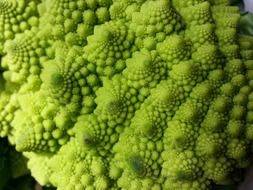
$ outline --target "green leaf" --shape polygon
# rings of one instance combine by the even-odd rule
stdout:
[[[2,156],[0,158],[0,180],[1,178],[0,183],[0,190],[5,190],[5,188],[4,188],[6,184],[11,176],[9,171],[8,162],[6,158]]]
[[[239,22],[239,27],[240,33],[244,34],[245,35],[253,35],[253,14],[249,12],[242,12],[241,15],[240,24]]]
[[[217,185],[217,187],[216,185],[214,189],[217,190],[236,190],[236,187],[232,185],[227,186],[221,185]]]
[[[16,179],[11,179],[8,184],[4,187],[4,190],[34,190],[35,185],[35,181],[34,180],[30,175],[25,175],[27,176],[23,176]]]
[[[232,0],[230,1],[232,5],[237,5],[235,4],[243,3],[243,0]]]
[[[0,139],[0,180],[0,190],[5,190],[5,188],[4,188],[9,179],[10,179],[11,175],[9,166],[9,162],[7,158],[7,154],[9,149],[9,147],[8,143],[6,139]]]

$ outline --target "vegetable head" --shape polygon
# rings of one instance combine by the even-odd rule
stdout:
[[[75,0],[50,0],[18,1],[14,0],[0,2],[0,30],[2,83],[3,87],[0,94],[0,135],[8,138],[18,151],[23,152],[29,159],[28,165],[34,177],[43,185],[54,186],[61,190],[95,189],[100,190],[112,189],[173,190],[213,190],[215,185],[228,185],[237,183],[240,176],[235,175],[251,164],[253,132],[253,37],[238,35],[237,28],[240,17],[238,7],[230,6],[228,0]]]

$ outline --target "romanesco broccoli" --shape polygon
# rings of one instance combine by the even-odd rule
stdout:
[[[252,163],[253,121],[253,37],[238,34],[238,24],[240,19],[239,8],[230,5],[229,0],[28,0],[0,0],[0,52],[1,56],[0,119],[0,136],[8,138],[9,142],[28,158],[28,168],[39,183],[46,186],[53,186],[60,190],[179,190],[214,190],[216,185],[232,185],[238,183],[241,179],[240,173]]]

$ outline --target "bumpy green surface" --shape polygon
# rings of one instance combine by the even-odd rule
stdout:
[[[253,37],[239,36],[237,28],[240,17],[238,7],[229,6],[228,0],[40,0],[0,0],[0,33],[1,73],[0,112],[0,137],[7,137],[12,144],[29,159],[28,166],[34,176],[42,185],[55,186],[59,190],[192,190],[214,190],[216,185],[229,185],[237,183],[240,178],[240,171],[249,166],[252,161],[253,117]]]

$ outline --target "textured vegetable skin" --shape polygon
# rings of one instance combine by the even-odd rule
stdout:
[[[0,5],[1,80],[0,107],[0,136],[4,137],[29,159],[28,166],[32,174],[42,185],[55,186],[59,190],[104,190],[108,189],[145,190],[206,190],[215,189],[216,185],[233,185],[240,181],[240,173],[250,165],[252,156],[253,124],[253,47],[253,37],[238,35],[238,25],[240,18],[239,7],[230,6],[227,0],[85,0],[1,0]]]

